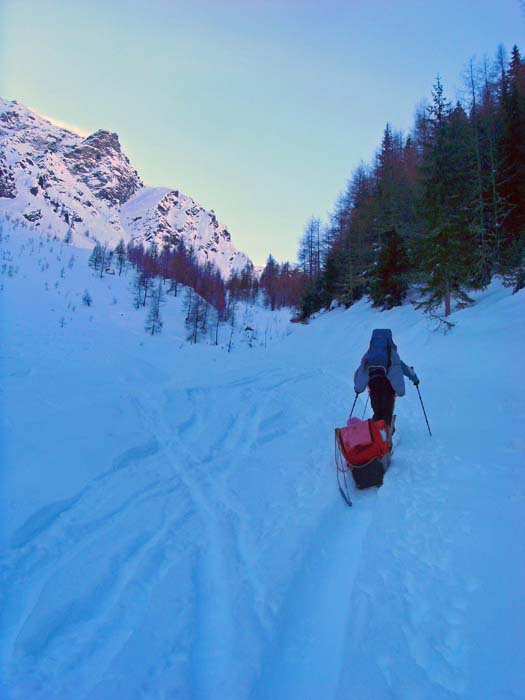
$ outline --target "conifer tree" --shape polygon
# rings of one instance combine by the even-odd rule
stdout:
[[[189,332],[188,339],[191,343],[196,344],[199,340],[203,332],[203,322],[205,315],[207,303],[197,294],[193,294],[191,304],[189,311],[186,317],[186,327]]]
[[[126,261],[126,248],[123,239],[120,240],[115,249],[115,254],[117,262],[119,275],[120,276],[125,265]]]
[[[289,266],[281,268],[280,283],[282,299],[280,305],[288,304],[301,308],[300,318],[305,318],[321,308],[323,304],[322,297],[323,283],[322,279],[324,258],[330,248],[326,245],[328,234],[321,235],[321,221],[313,216],[307,223],[303,235],[300,240],[297,258],[299,263],[298,275]]]
[[[500,150],[502,162],[502,176],[499,191],[508,211],[503,223],[503,237],[500,258],[500,272],[504,274],[516,291],[525,285],[525,262],[524,258],[525,234],[525,66],[522,61],[518,48],[514,46],[512,52],[508,75],[503,77],[501,86],[502,120],[503,126],[500,144]]]
[[[424,274],[424,290],[425,300],[419,305],[430,312],[444,303],[444,316],[451,314],[451,301],[454,297],[461,305],[471,302],[464,288],[472,283],[474,270],[475,227],[472,220],[473,195],[475,182],[473,178],[472,155],[467,135],[469,127],[465,112],[459,104],[453,110],[444,97],[442,85],[439,76],[433,90],[433,103],[429,109],[430,141],[426,144],[423,165],[423,192],[422,210],[425,233],[418,246],[419,268]]]
[[[98,271],[102,269],[104,262],[104,250],[102,245],[97,241],[89,258],[88,265],[94,269],[92,270]]]
[[[489,75],[489,67],[485,59],[483,66],[483,85],[480,97],[480,103],[478,121],[481,143],[482,174],[485,185],[484,189],[486,237],[483,248],[488,252],[488,263],[491,273],[499,266],[500,253],[502,240],[502,226],[507,212],[507,208],[500,192],[500,181],[502,177],[502,170],[501,153],[499,147],[502,126],[501,121],[501,115],[498,102],[498,85]]]
[[[97,242],[92,252],[88,262],[89,266],[93,268],[94,270],[99,272],[99,276],[102,277],[104,272],[106,272],[111,263],[112,253],[108,248],[106,244],[103,245]]]
[[[266,302],[270,307],[272,311],[276,309],[277,295],[278,289],[279,265],[270,253],[265,267],[261,275],[260,282],[260,287],[264,290],[266,298]]]
[[[321,303],[313,311],[317,311],[323,304],[328,305],[337,295],[337,288],[338,280],[340,277],[341,258],[337,254],[337,250],[334,246],[329,252],[326,257],[322,282],[322,287],[321,294],[318,300]],[[307,312],[308,316],[312,311]]]
[[[316,282],[321,272],[321,224],[318,218],[312,217],[308,222],[300,242],[298,256],[299,263],[303,270],[304,274],[312,285]]]
[[[161,280],[151,294],[149,312],[146,321],[145,328],[146,332],[150,333],[151,335],[160,334],[163,324],[160,312],[160,307],[164,300],[164,295]]]
[[[372,239],[375,244],[379,243],[384,231],[401,227],[403,223],[402,217],[403,191],[405,189],[404,154],[402,138],[400,134],[394,134],[389,123],[385,129],[381,146],[376,158],[376,163],[373,174],[374,182],[371,200],[371,217],[369,225],[373,232]]]
[[[407,293],[408,285],[409,262],[406,247],[401,237],[397,233],[393,228],[385,234],[379,252],[378,259],[370,289],[370,295],[374,306],[388,310],[401,305]]]
[[[487,224],[485,199],[484,195],[486,187],[485,182],[483,148],[483,137],[482,124],[478,99],[479,90],[477,72],[472,59],[469,64],[467,76],[467,83],[470,95],[469,121],[472,133],[472,140],[475,157],[475,193],[476,199],[473,212],[478,234],[478,246],[479,268],[476,276],[480,286],[484,286],[490,282],[492,270],[492,253],[490,243],[490,236]]]
[[[228,353],[230,353],[233,345],[233,339],[237,317],[237,303],[235,299],[230,295],[228,295],[228,299],[226,313],[227,318],[229,322],[230,327],[230,331],[228,345]]]

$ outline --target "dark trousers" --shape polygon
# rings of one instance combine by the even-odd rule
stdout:
[[[370,397],[372,408],[374,412],[373,416],[373,420],[385,420],[388,426],[391,426],[395,399],[395,393],[388,379],[384,376],[370,378],[368,385],[370,390]]]

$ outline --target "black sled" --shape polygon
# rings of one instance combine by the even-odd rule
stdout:
[[[366,489],[374,486],[378,487],[382,485],[384,476],[390,463],[389,455],[383,456],[385,457],[375,459],[363,466],[353,466],[350,470],[357,489]]]

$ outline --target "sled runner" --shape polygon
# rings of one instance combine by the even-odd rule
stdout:
[[[362,489],[382,485],[384,475],[390,463],[391,443],[391,436],[394,430],[395,415],[390,429],[385,421],[374,421],[370,419],[362,421],[352,417],[346,427],[335,429],[335,457],[339,490],[348,505],[352,505],[349,493],[349,485],[348,481],[350,472],[358,489]]]

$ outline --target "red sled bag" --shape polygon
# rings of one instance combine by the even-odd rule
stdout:
[[[378,458],[382,458],[390,452],[391,445],[388,436],[388,426],[384,420],[376,421],[371,420],[361,421],[354,419],[346,427],[336,430],[337,439],[342,454],[349,466],[362,466]]]

